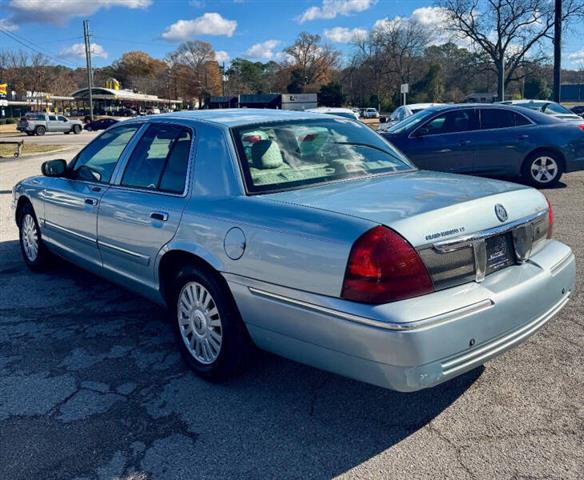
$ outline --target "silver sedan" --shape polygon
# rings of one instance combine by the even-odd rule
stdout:
[[[260,110],[222,110],[170,114],[130,120],[111,127],[83,149],[69,164],[59,159],[43,163],[43,175],[24,180],[14,187],[14,206],[24,260],[33,271],[48,268],[56,257],[66,259],[168,307],[180,349],[189,365],[202,377],[221,380],[243,369],[255,346],[310,365],[391,389],[411,391],[434,386],[482,364],[528,338],[565,305],[575,285],[575,260],[570,248],[552,238],[553,213],[544,196],[536,190],[511,183],[417,170],[405,157],[364,124],[336,116]]]

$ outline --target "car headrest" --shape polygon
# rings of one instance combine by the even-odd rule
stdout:
[[[255,143],[254,143],[251,149],[252,162],[252,166],[259,169],[273,169],[282,166],[284,163],[281,152],[277,144],[270,140],[261,140]]]

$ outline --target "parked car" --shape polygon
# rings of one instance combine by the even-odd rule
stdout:
[[[390,116],[388,121],[379,125],[378,131],[384,131],[388,129],[392,126],[410,116],[430,107],[437,106],[443,104],[435,103],[419,103],[417,104],[403,105],[394,110]]]
[[[449,172],[522,177],[533,186],[546,187],[557,184],[563,173],[584,169],[584,122],[566,122],[533,110],[497,104],[465,104],[429,108],[402,121],[381,134],[420,168]]]
[[[376,108],[367,108],[362,110],[361,117],[364,118],[379,118],[379,114]]]
[[[580,116],[580,117],[584,116],[584,105],[579,105],[571,108],[571,111],[576,114]]]
[[[83,125],[81,121],[77,120],[72,120],[62,115],[41,113],[26,113],[19,121],[17,125],[17,130],[30,136],[35,135],[43,135],[48,132],[59,132],[67,134],[71,133],[78,134],[82,131]]]
[[[580,121],[581,117],[560,104],[552,101],[532,100],[514,100],[501,102],[501,104],[512,105],[519,107],[526,108],[544,113],[546,114],[562,120],[576,120]]]
[[[119,116],[129,117],[133,117],[138,115],[138,113],[136,110],[129,108],[125,108],[118,111],[118,113]]]
[[[151,115],[160,114],[161,112],[159,108],[155,107],[150,107],[152,108],[147,109],[146,113],[147,115]]]
[[[238,109],[189,112],[128,120],[105,131],[66,164],[63,159],[44,162],[41,176],[26,179],[15,185],[13,199],[24,261],[33,271],[46,267],[50,255],[56,254],[169,307],[180,350],[190,366],[204,378],[219,379],[233,374],[245,365],[251,344],[301,362],[387,388],[409,391],[430,387],[471,370],[529,338],[567,303],[575,284],[575,259],[569,247],[551,238],[553,213],[544,195],[531,188],[502,181],[420,171],[369,127],[333,116],[271,110]]]
[[[346,108],[324,107],[319,107],[314,109],[307,109],[306,112],[336,115],[342,117],[354,120],[359,120],[359,116],[351,109]]]
[[[92,122],[91,121],[86,124],[84,128],[88,131],[95,131],[104,130],[115,124],[119,122],[119,120],[109,117],[107,118],[103,118],[97,119]]]

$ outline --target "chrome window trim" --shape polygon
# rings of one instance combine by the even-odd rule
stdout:
[[[197,137],[196,130],[190,123],[172,119],[157,119],[155,120],[145,121],[137,132],[136,139],[128,144],[127,149],[119,160],[111,180],[110,187],[114,187],[119,190],[132,192],[149,193],[179,198],[186,198],[190,191],[191,185],[193,182],[191,177],[194,169],[195,146]],[[146,132],[149,127],[157,124],[165,124],[185,128],[191,130],[191,141],[185,183],[185,187],[182,193],[178,193],[135,187],[121,185],[122,178],[130,158],[135,148]]]
[[[339,319],[361,324],[386,330],[404,332],[438,326],[482,311],[493,307],[496,303],[491,299],[487,299],[446,312],[440,314],[414,321],[401,323],[397,322],[385,322],[349,313],[282,295],[252,287],[247,288],[254,295],[269,299],[314,312],[331,316]]]

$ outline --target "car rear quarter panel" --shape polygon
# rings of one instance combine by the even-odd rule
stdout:
[[[181,225],[172,243],[172,248],[185,249],[201,257],[221,272],[324,295],[336,296],[340,294],[348,256],[353,243],[360,235],[373,226],[372,222],[305,207],[277,204],[265,201],[260,197],[240,197],[214,198],[195,196],[190,201],[183,215]],[[245,236],[244,254],[238,259],[232,259],[226,253],[224,245],[227,232],[233,228],[239,228]]]

